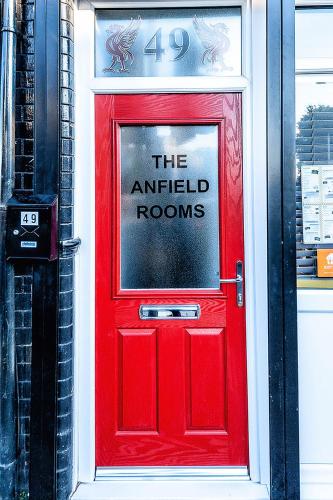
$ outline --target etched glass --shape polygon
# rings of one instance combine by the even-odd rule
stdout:
[[[218,189],[218,125],[159,125],[157,126],[121,126],[121,289],[202,288],[219,288],[219,212]]]
[[[236,76],[241,74],[241,7],[236,7],[222,8],[131,9],[121,10],[96,10],[95,69],[96,76],[104,77],[156,76],[160,77],[173,76]]]

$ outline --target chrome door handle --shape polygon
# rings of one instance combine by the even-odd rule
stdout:
[[[229,278],[221,279],[219,280],[221,284],[236,284],[237,304],[238,307],[243,307],[244,303],[243,292],[243,262],[241,261],[237,261],[236,264],[236,278]]]

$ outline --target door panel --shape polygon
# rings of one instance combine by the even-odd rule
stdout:
[[[119,330],[118,375],[119,382],[118,391],[119,427],[119,431],[157,431],[157,358],[156,329],[144,330],[138,330]]]
[[[187,401],[187,430],[190,431],[207,429],[225,430],[225,362],[224,333],[223,329],[186,329],[186,359],[187,381],[186,387]]]
[[[219,278],[235,277],[237,260],[243,261],[242,164],[241,131],[241,99],[239,94],[179,95],[99,95],[95,97],[96,116],[96,466],[163,465],[247,465],[248,459],[245,335],[244,307],[237,307],[236,284],[219,284]],[[166,307],[160,317],[141,319],[139,313],[141,305],[200,306],[200,318],[171,317]]]

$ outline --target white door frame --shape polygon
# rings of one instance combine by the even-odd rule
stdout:
[[[93,484],[95,480],[95,228],[94,95],[100,93],[181,92],[222,92],[233,91],[242,92],[243,98],[244,219],[246,278],[246,307],[249,431],[249,483],[269,484],[269,426],[267,310],[266,187],[266,17],[264,0],[248,0],[227,2],[190,0],[183,2],[103,2],[103,6],[148,6],[224,5],[241,5],[243,13],[243,77],[199,77],[163,78],[163,89],[158,78],[94,78],[94,10],[75,10],[76,171],[75,184],[75,230],[82,240],[81,249],[76,259],[75,304],[75,436],[74,481]]]

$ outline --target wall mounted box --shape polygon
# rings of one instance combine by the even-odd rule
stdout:
[[[57,240],[57,230],[58,208],[57,196],[51,195],[33,195],[17,194],[8,201],[7,214],[6,249],[7,259],[23,259],[30,260],[41,259],[51,261],[56,259],[58,255]]]

